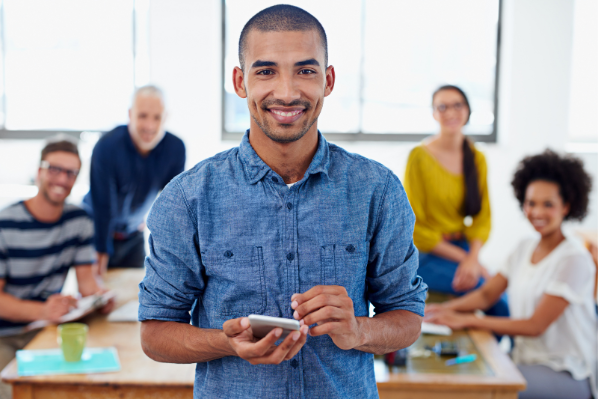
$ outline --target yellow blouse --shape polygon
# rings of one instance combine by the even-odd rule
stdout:
[[[414,233],[414,243],[421,252],[430,252],[442,239],[443,234],[463,233],[468,241],[478,239],[485,242],[489,235],[491,227],[491,216],[487,183],[487,165],[484,155],[474,148],[475,162],[478,169],[479,186],[481,197],[481,211],[474,217],[470,226],[465,225],[462,213],[465,191],[463,174],[455,175],[444,168],[431,153],[426,150],[422,144],[412,150],[408,159],[404,182],[404,186],[411,205],[416,216],[416,221]]]

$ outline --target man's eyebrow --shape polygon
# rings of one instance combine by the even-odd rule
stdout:
[[[268,61],[256,60],[251,66],[251,68],[266,67],[268,67],[277,66],[276,62]]]
[[[302,61],[295,63],[295,66],[298,67],[311,65],[320,66],[319,62],[315,59],[313,58],[303,61]]]

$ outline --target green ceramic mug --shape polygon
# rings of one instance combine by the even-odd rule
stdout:
[[[61,347],[65,361],[70,362],[75,362],[80,361],[83,351],[85,347],[88,329],[88,325],[81,323],[67,323],[58,326],[58,342]]]

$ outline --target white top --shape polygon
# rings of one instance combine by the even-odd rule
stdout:
[[[578,242],[570,238],[565,239],[549,254],[535,265],[531,263],[532,254],[539,242],[539,238],[523,240],[498,272],[508,279],[508,301],[511,319],[527,319],[532,316],[541,298],[545,294],[564,298],[569,304],[561,316],[549,326],[540,337],[530,337],[516,336],[512,359],[518,364],[539,364],[547,366],[556,371],[568,370],[576,380],[582,380],[594,375],[596,364],[596,343],[598,336],[596,329],[596,320],[593,298],[595,267],[588,251]]]

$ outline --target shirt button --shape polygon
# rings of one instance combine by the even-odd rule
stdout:
[[[293,261],[294,257],[294,254],[293,253],[289,253],[287,254],[287,258],[289,261]]]
[[[293,206],[291,202],[289,202],[287,203],[287,207],[290,211],[293,207]]]
[[[295,359],[294,358],[291,362],[291,366],[294,368],[297,368],[298,366],[298,361]]]
[[[347,252],[352,253],[355,251],[355,247],[354,246],[350,244],[350,245],[347,246],[346,249]]]
[[[278,183],[279,182],[278,178],[274,176],[274,177],[271,178],[271,179],[274,183]]]
[[[228,258],[232,258],[234,254],[229,250],[227,250],[224,254],[224,256]]]

